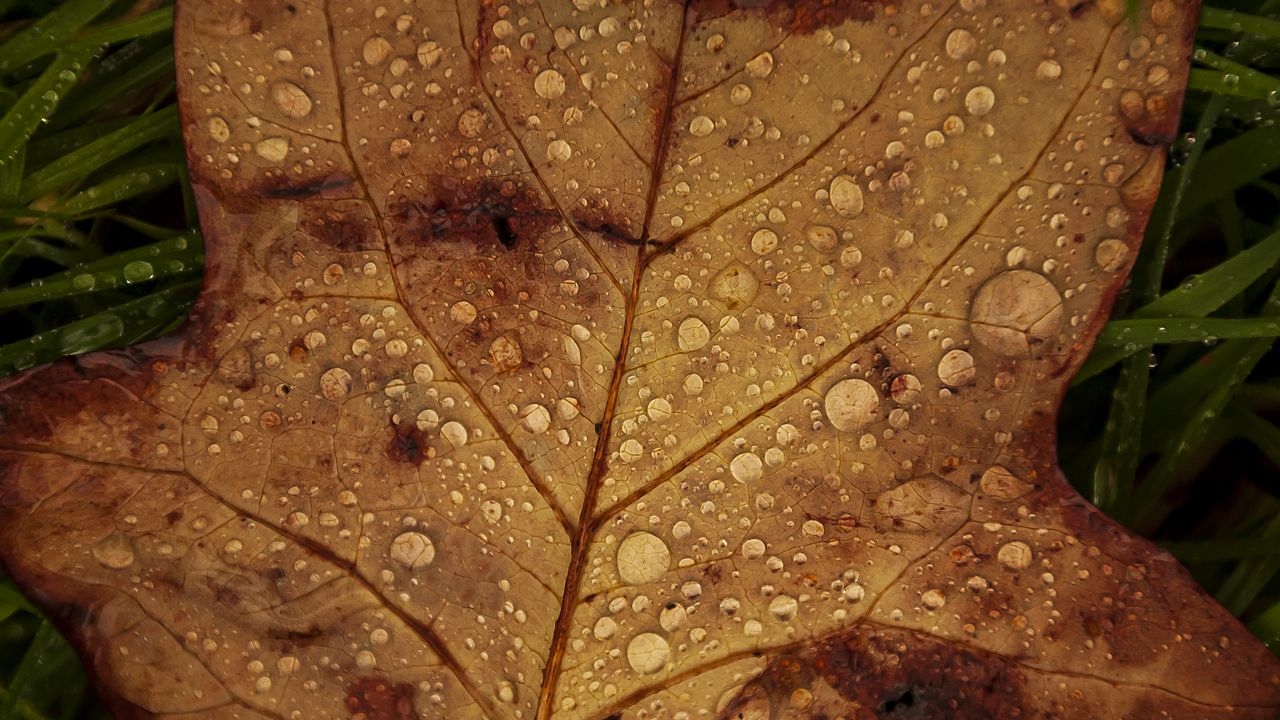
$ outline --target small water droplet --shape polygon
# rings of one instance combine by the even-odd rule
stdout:
[[[131,283],[142,282],[154,278],[154,268],[149,262],[143,261],[134,261],[125,265],[123,269],[123,274],[125,281]]]

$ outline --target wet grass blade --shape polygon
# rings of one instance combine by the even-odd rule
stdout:
[[[1253,246],[1204,273],[1188,280],[1132,313],[1130,319],[1169,317],[1179,315],[1190,317],[1204,317],[1222,307],[1234,298],[1238,297],[1255,282],[1273,269],[1280,260],[1280,232],[1275,232]],[[1127,321],[1113,321],[1100,337],[1099,348],[1085,363],[1075,380],[1077,384],[1094,376],[1156,341],[1144,343],[1135,338],[1128,342],[1113,342],[1117,331],[1110,326]]]
[[[1108,512],[1124,507],[1131,499],[1140,456],[1142,431],[1151,368],[1144,357],[1131,357],[1125,360],[1113,392],[1100,450],[1092,472],[1090,496],[1095,505]],[[1170,185],[1168,176],[1157,203],[1163,203],[1148,227],[1145,255],[1134,271],[1133,292],[1138,302],[1154,299],[1159,293],[1177,210],[1190,183],[1189,179],[1204,150],[1205,142],[1198,142],[1188,155],[1183,173]],[[1213,96],[1205,108],[1197,124],[1197,134],[1206,141],[1225,104],[1225,96]]]
[[[191,281],[135,299],[77,321],[41,333],[29,339],[0,346],[0,373],[7,374],[65,356],[116,346],[147,334],[148,330],[171,325],[175,320],[185,316],[199,289],[199,281]]]
[[[1280,320],[1265,318],[1241,318],[1235,319],[1185,317],[1181,318],[1137,319],[1115,321],[1107,325],[1098,341],[1100,346],[1122,348],[1135,345],[1144,347],[1159,344],[1196,342],[1211,343],[1224,339],[1247,338],[1268,338],[1280,336]]]
[[[74,35],[78,31],[112,6],[116,0],[66,0],[44,16],[0,44],[0,74],[7,73],[22,65],[62,49]]]
[[[80,180],[140,147],[162,139],[178,137],[179,129],[177,109],[174,104],[148,115],[143,115],[121,128],[66,154],[28,176],[23,183],[19,194],[20,202],[27,203],[58,188],[70,185]]]
[[[1203,29],[1221,29],[1236,33],[1244,32],[1265,37],[1280,39],[1280,20],[1231,10],[1213,7],[1202,7],[1199,26]]]
[[[172,163],[148,164],[114,176],[96,185],[78,193],[55,205],[53,209],[60,214],[75,217],[120,204],[139,195],[153,193],[178,181],[182,176],[181,166]]]
[[[86,680],[78,659],[71,648],[48,621],[43,621],[23,658],[4,697],[0,697],[0,720],[27,720],[33,711],[41,718],[56,720],[72,717],[78,710],[78,698],[82,695]]]
[[[62,98],[75,83],[80,73],[92,57],[93,52],[83,49],[75,49],[59,53],[39,77],[19,98],[0,120],[0,167],[14,161],[33,132],[47,120]]]

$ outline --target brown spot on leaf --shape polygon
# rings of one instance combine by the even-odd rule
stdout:
[[[701,22],[723,18],[730,22],[757,16],[765,18],[771,24],[789,34],[806,35],[825,29],[834,28],[846,22],[853,21],[864,23],[874,20],[879,12],[892,12],[897,6],[890,0],[695,0],[690,5],[695,17]]]
[[[1009,714],[1035,705],[1027,693],[1027,681],[1010,658],[978,650],[969,649],[909,631],[862,628],[831,638],[803,649],[775,655],[761,676],[751,682],[718,716],[724,720],[738,718],[743,707],[767,697],[773,707],[787,707],[797,696],[805,698],[806,717],[849,717],[870,720],[982,720],[1021,716]]]
[[[412,720],[417,717],[413,704],[414,687],[407,683],[396,683],[384,677],[372,676],[361,676],[348,686],[345,707],[351,714],[352,720]]]
[[[353,182],[350,177],[339,175],[324,177],[318,177],[298,182],[294,182],[283,176],[273,176],[264,182],[258,189],[262,196],[273,199],[302,200],[326,194],[330,191],[347,190],[352,186]]]
[[[391,424],[392,434],[387,447],[388,456],[395,461],[418,465],[434,456],[434,451],[429,445],[429,437],[425,431],[419,429],[414,423],[406,421],[399,424]]]

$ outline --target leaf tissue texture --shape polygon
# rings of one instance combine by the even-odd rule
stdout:
[[[198,313],[177,337],[45,367],[6,384],[0,426],[0,533],[6,566],[76,639],[120,717],[233,719],[978,718],[1271,719],[1280,701],[1277,661],[1162,552],[1110,522],[1071,491],[1055,464],[1054,425],[1062,388],[1083,359],[1129,269],[1156,194],[1181,100],[1196,9],[1190,0],[1154,0],[1127,19],[1123,0],[690,0],[457,0],[182,0],[178,9],[179,95],[211,267]]]

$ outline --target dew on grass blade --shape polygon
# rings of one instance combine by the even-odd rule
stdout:
[[[141,282],[152,279],[155,275],[153,266],[149,262],[143,261],[134,261],[125,265],[123,269],[123,274],[126,281],[130,283]]]
[[[65,329],[57,339],[59,353],[65,355],[78,354],[98,349],[123,337],[125,330],[124,323],[118,314],[105,313],[82,325]]]

